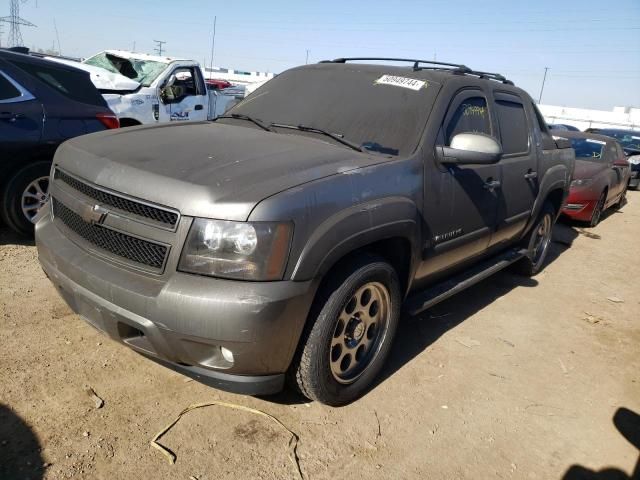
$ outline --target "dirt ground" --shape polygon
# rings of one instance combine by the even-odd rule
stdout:
[[[161,441],[178,455],[175,466],[149,444],[151,438],[184,408],[195,403],[218,400],[259,409],[276,417],[299,436],[298,453],[304,478],[393,478],[476,479],[480,478],[575,479],[585,472],[602,472],[597,478],[628,478],[640,454],[617,430],[612,419],[620,407],[640,413],[640,192],[629,192],[629,202],[621,211],[609,214],[595,230],[567,224],[557,226],[549,266],[534,279],[524,279],[505,271],[438,306],[418,319],[404,318],[389,363],[375,388],[357,403],[337,409],[309,403],[289,392],[271,398],[252,398],[214,390],[161,367],[99,334],[68,309],[39,268],[35,247],[14,237],[0,226],[0,480],[84,478],[95,479],[167,479],[298,478],[287,454],[288,434],[264,417],[215,405],[188,413]],[[640,429],[629,415],[618,415],[625,429]],[[105,401],[100,409],[85,391],[88,385]]]

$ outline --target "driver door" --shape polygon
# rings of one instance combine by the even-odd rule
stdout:
[[[501,171],[499,165],[443,165],[434,160],[435,167],[428,168],[425,177],[424,203],[425,219],[429,230],[423,252],[424,261],[420,269],[419,276],[425,277],[477,256],[485,252],[497,222],[497,209],[500,192]],[[476,132],[496,137],[493,118],[492,105],[483,91],[475,88],[468,88],[454,96],[443,119],[436,143],[440,145],[449,146],[452,138],[457,134]]]
[[[207,105],[208,98],[204,82],[199,69],[196,67],[178,67],[172,72],[164,86],[161,89],[161,95],[163,115],[161,115],[161,121],[177,122],[192,121],[202,121],[207,119],[207,114],[208,110]]]

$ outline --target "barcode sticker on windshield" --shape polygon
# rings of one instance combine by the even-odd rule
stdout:
[[[374,84],[383,85],[388,85],[400,87],[405,88],[412,90],[417,91],[424,87],[427,82],[410,78],[398,76],[384,75],[376,80]]]
[[[586,142],[599,144],[602,145],[606,145],[606,143],[605,141],[601,141],[593,139],[586,139]]]

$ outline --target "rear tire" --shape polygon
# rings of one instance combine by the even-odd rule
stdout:
[[[4,223],[13,230],[24,236],[33,236],[34,228],[33,217],[48,199],[48,190],[50,167],[50,162],[41,161],[27,165],[14,174],[5,185],[0,204],[0,215]]]
[[[547,201],[543,206],[539,216],[535,224],[523,239],[522,244],[528,253],[526,257],[516,263],[514,267],[518,274],[530,277],[534,276],[542,270],[551,242],[551,237],[556,218],[556,214],[555,209],[551,203]]]
[[[368,390],[388,356],[400,316],[401,304],[400,284],[395,269],[382,258],[368,255],[361,255],[327,278],[315,299],[295,358],[290,369],[290,382],[307,398],[332,406],[341,406],[356,400]]]

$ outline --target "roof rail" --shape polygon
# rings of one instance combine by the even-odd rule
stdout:
[[[454,67],[457,73],[465,73],[472,70],[467,66],[460,64],[414,59],[396,58],[374,57],[350,57],[348,58],[337,58],[333,60],[326,60],[319,63],[346,63],[352,61],[383,61],[406,62],[413,63],[413,69],[417,70],[421,69],[420,64],[425,64],[449,67]]]
[[[346,63],[352,61],[383,61],[406,62],[413,63],[413,70],[416,71],[425,69],[444,70],[456,74],[465,74],[477,76],[478,78],[498,81],[513,86],[513,82],[507,79],[501,74],[473,70],[465,65],[443,62],[414,59],[396,58],[374,57],[350,57],[348,58],[338,58],[331,60],[324,60],[319,63]],[[420,66],[424,64],[428,66]],[[448,68],[440,68],[442,67],[450,67]]]

